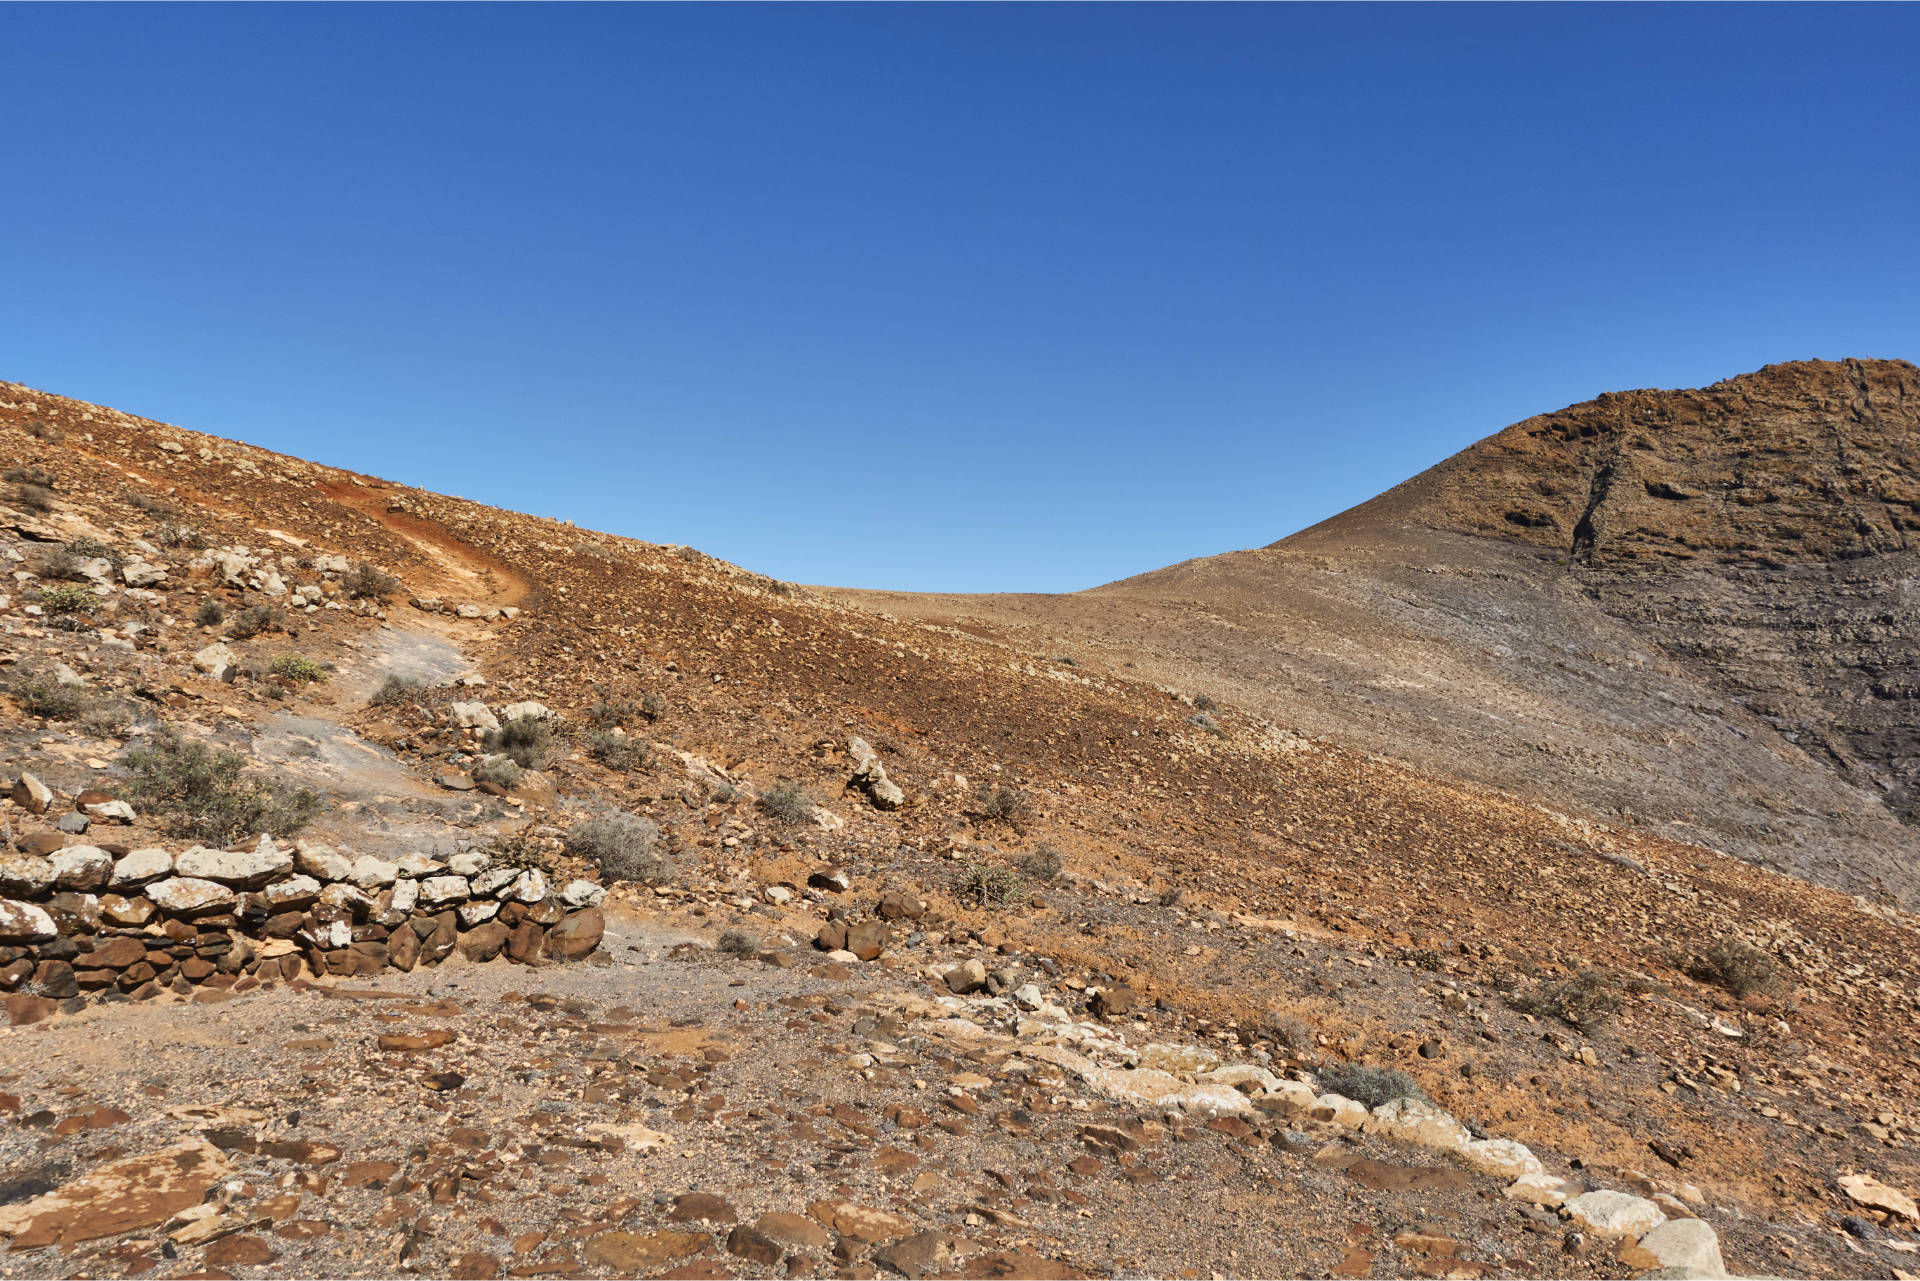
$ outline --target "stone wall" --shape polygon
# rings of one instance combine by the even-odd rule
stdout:
[[[51,853],[0,852],[0,989],[10,1023],[32,1022],[91,999],[147,999],[165,992],[244,991],[268,981],[311,976],[363,976],[439,962],[457,950],[469,960],[573,961],[597,951],[604,929],[602,885],[579,879],[557,887],[538,869],[496,864],[485,852],[469,851],[441,861],[414,853],[392,861],[352,853],[318,842],[281,843],[263,835],[239,849],[66,846]]]

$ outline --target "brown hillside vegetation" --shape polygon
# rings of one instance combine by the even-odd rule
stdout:
[[[132,729],[33,716],[12,684],[0,752],[69,796],[122,778],[121,748],[171,722],[327,793],[311,832],[388,856],[433,838],[514,850],[611,884],[605,964],[265,983],[209,1008],[184,993],[70,1009],[6,1033],[0,1178],[26,1206],[122,1156],[209,1134],[238,1191],[208,1191],[223,1227],[198,1236],[171,1210],[86,1239],[56,1206],[11,1234],[16,1272],[285,1274],[590,1275],[1631,1275],[1659,1265],[1637,1237],[1515,1196],[1483,1167],[1308,1101],[1349,1063],[1402,1070],[1472,1134],[1530,1145],[1561,1193],[1623,1192],[1712,1225],[1730,1268],[1759,1274],[1892,1275],[1919,1240],[1899,1204],[1868,1205],[1839,1182],[1858,1173],[1913,1190],[1920,984],[1911,916],[1711,849],[1902,894],[1906,827],[1864,788],[1903,758],[1791,739],[1853,685],[1807,690],[1786,714],[1758,704],[1807,661],[1786,651],[1745,686],[1618,604],[1647,573],[1695,610],[1706,527],[1662,544],[1603,494],[1588,568],[1563,564],[1586,505],[1570,494],[1530,499],[1541,524],[1454,527],[1471,486],[1434,473],[1299,538],[1062,599],[882,597],[794,588],[681,548],[639,543],[336,470],[21,388],[0,384],[0,451],[52,479],[44,498],[0,493],[16,564],[0,677],[55,660],[139,705]],[[402,584],[385,607],[323,584],[286,630],[233,639],[243,674],[220,685],[189,662],[223,627],[193,620],[209,592],[234,611],[263,600],[158,536],[166,524],[302,581],[321,554],[366,561]],[[31,557],[79,537],[154,548],[170,575],[149,601],[110,589],[57,628]],[[527,776],[473,790],[482,763],[451,705],[480,695],[492,706],[535,700],[558,715]],[[652,825],[649,872],[626,883],[580,863],[579,825],[617,808]],[[1842,539],[1828,521],[1796,560],[1741,572],[1834,576]],[[1911,412],[1912,367],[1872,367],[1873,413]],[[248,674],[294,646],[337,674],[309,685]],[[383,1023],[450,1029],[426,1051],[370,1052]],[[1502,486],[1575,485],[1577,443]],[[1265,1073],[1236,1091],[1205,1076],[1217,1060]],[[65,1123],[85,1105],[127,1113],[120,1130]],[[17,845],[51,826],[17,806],[5,812]],[[900,797],[891,804],[852,739],[873,745]],[[420,685],[368,706],[384,677],[418,671]],[[217,1123],[160,1113],[160,1104],[229,1109]],[[1156,1063],[1187,1093],[1143,1100]],[[1880,559],[1909,526],[1869,519]],[[1750,556],[1731,516],[1712,555]],[[1856,630],[1859,670],[1880,662],[1882,640]],[[112,1049],[130,1033],[150,1047],[141,1065]],[[1674,464],[1660,482],[1687,491],[1705,482]]]

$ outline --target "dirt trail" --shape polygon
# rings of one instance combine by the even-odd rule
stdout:
[[[442,577],[439,589],[475,602],[499,606],[516,606],[531,593],[531,585],[511,568],[471,546],[437,522],[402,509],[382,492],[339,480],[317,486],[328,499],[368,517],[421,551]]]

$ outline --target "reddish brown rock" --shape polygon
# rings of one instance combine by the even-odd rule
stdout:
[[[247,1266],[262,1266],[278,1257],[268,1242],[259,1237],[241,1234],[233,1234],[219,1239],[209,1246],[203,1258],[206,1265],[218,1267]]]
[[[510,930],[506,951],[509,960],[528,965],[539,958],[545,938],[545,930],[530,920],[523,919]]]
[[[469,961],[482,962],[491,960],[498,956],[507,943],[509,932],[506,926],[495,920],[481,924],[462,937],[459,942],[460,951]]]
[[[545,955],[560,960],[576,960],[591,954],[599,945],[605,930],[605,916],[598,908],[587,908],[568,915],[548,932],[544,945]]]
[[[675,1200],[668,1214],[669,1222],[709,1222],[719,1224],[731,1224],[737,1221],[738,1215],[733,1206],[723,1198],[709,1193],[697,1192],[682,1195]]]
[[[99,1166],[60,1188],[25,1203],[0,1207],[0,1235],[10,1236],[14,1251],[56,1244],[71,1245],[162,1224],[181,1211],[199,1204],[213,1185],[229,1171],[228,1161],[216,1148],[201,1139],[188,1143]]]

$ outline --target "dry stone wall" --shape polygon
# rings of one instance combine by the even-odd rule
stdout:
[[[71,845],[48,854],[0,851],[0,989],[9,1023],[31,1023],[94,999],[148,999],[167,992],[243,991],[268,981],[314,976],[353,977],[437,963],[457,951],[471,961],[576,961],[598,950],[604,929],[602,885],[583,879],[555,886],[540,869],[498,864],[485,852],[469,851],[441,860],[414,853],[392,861],[353,853],[316,841],[285,843],[264,835],[235,850],[193,846],[178,850]]]

